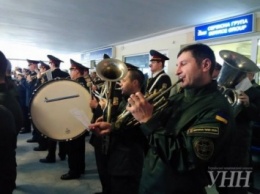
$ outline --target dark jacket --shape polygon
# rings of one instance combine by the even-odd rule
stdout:
[[[1,120],[0,129],[0,179],[0,183],[1,193],[12,193],[13,189],[15,188],[16,170],[15,150],[16,148],[16,135],[15,122],[14,118],[12,114],[8,109],[1,105],[0,106],[0,122]]]
[[[15,126],[17,135],[21,129],[23,125],[23,117],[22,110],[18,101],[15,97],[14,97],[12,92],[8,90],[6,84],[0,84],[0,105],[4,105],[6,108],[10,110],[10,111],[13,115],[15,120]]]
[[[108,164],[108,169],[111,175],[118,176],[135,176],[140,177],[141,175],[143,164],[145,148],[147,140],[141,131],[138,125],[130,127],[126,126],[126,123],[122,123],[119,127],[112,124],[112,132],[110,135],[109,159]],[[123,98],[117,110],[117,115],[121,114],[125,109],[127,101]],[[117,119],[114,117],[114,121]]]
[[[245,91],[246,96],[247,95],[248,95],[250,103],[248,107],[241,105],[236,109],[239,109],[239,113],[237,115],[235,119],[236,125],[236,132],[234,138],[234,146],[233,150],[235,154],[232,158],[236,158],[236,162],[239,162],[238,165],[246,167],[249,165],[251,155],[250,154],[250,150],[252,139],[252,128],[251,126],[253,121],[259,121],[260,119],[260,92],[259,88],[253,87],[252,87]]]
[[[80,84],[89,91],[88,86],[87,88],[87,84],[84,78],[85,77],[80,77],[75,80],[75,81],[79,83]]]
[[[69,77],[69,74],[59,69],[55,69],[52,71],[52,75],[53,79],[58,78],[65,78]]]
[[[33,78],[31,82],[26,82],[26,106],[29,107],[30,102],[34,92],[35,92],[37,79],[36,78],[36,74],[37,76],[36,72],[30,72],[30,76],[34,76],[34,80]]]
[[[152,92],[156,90],[157,91],[158,91],[164,87],[167,88],[171,86],[172,84],[171,85],[171,80],[169,76],[163,71],[160,72],[160,73],[153,78],[149,78],[147,82],[146,93],[146,94],[150,92],[148,91]],[[165,97],[168,98],[170,94],[170,91],[166,93]],[[158,77],[161,77],[157,80],[159,81],[156,81]],[[162,75],[163,74],[165,75]]]
[[[203,191],[205,186],[209,183],[207,171],[209,166],[223,166],[226,157],[232,130],[234,126],[234,122],[231,111],[230,106],[224,96],[218,91],[216,82],[213,82],[199,89],[185,89],[184,92],[171,97],[167,108],[153,116],[147,123],[141,125],[141,128],[145,135],[150,135],[149,142],[150,148],[146,157],[141,182],[140,193],[150,194],[195,193],[199,191]]]

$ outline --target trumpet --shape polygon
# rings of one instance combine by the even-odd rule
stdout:
[[[173,84],[173,85],[167,88],[166,88],[167,86],[163,84],[161,89],[152,93],[149,93],[143,97],[150,103],[153,104],[154,108],[153,114],[154,114],[164,109],[168,104],[168,102],[164,95],[168,92],[173,88],[177,86],[177,84],[181,82],[182,80],[183,79],[179,79],[178,81]],[[126,110],[118,116],[117,119],[115,123],[115,127],[118,128],[120,127],[123,122],[127,120],[126,125],[129,126],[134,126],[140,123],[131,115],[129,111]]]
[[[39,80],[42,76],[47,75],[53,71],[50,69],[44,72],[40,72],[40,77]],[[30,76],[32,80],[36,79],[38,75],[39,71],[35,72],[38,74],[31,76]]]

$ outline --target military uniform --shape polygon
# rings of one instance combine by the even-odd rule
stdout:
[[[85,169],[85,137],[86,133],[68,142],[67,141],[68,157],[69,172],[61,176],[61,180],[66,180],[78,178],[84,173]],[[76,79],[71,76],[71,78],[77,82],[81,85],[87,90],[87,84],[83,76],[84,66],[81,64],[71,59],[70,61],[71,63],[71,70],[76,69],[79,71],[79,74],[82,74],[82,76],[77,77]]]
[[[252,168],[253,170],[251,150],[253,128],[252,127],[253,121],[255,121],[259,118],[260,104],[259,98],[260,100],[260,91],[257,87],[252,87],[245,91],[245,94],[249,97],[249,101],[250,103],[248,107],[243,106],[245,105],[240,105],[240,111],[235,118],[236,127],[234,136],[233,137],[234,141],[232,143],[232,150],[231,159],[229,159],[233,162],[229,165],[234,166],[235,166],[247,168]],[[249,188],[242,188],[244,189],[236,190],[235,189],[234,194],[246,194]],[[253,171],[249,179],[253,179],[254,174]],[[250,187],[253,186],[253,180],[250,180]]]
[[[260,114],[258,114],[257,118],[255,118],[253,119],[252,128],[252,146],[255,146],[260,147]],[[254,81],[256,80],[252,80],[251,82],[253,87],[259,90],[260,88],[260,86]]]
[[[233,156],[237,158],[237,161],[240,161],[240,165],[246,167],[249,165],[249,156],[252,138],[252,133],[251,122],[258,119],[259,118],[260,106],[260,90],[255,87],[252,87],[245,91],[245,93],[249,98],[250,103],[248,107],[241,105],[241,110],[237,115],[235,119],[236,125],[237,125],[235,139],[239,142],[235,147],[237,156]]]
[[[109,186],[109,178],[107,171],[107,167],[108,155],[103,153],[102,150],[102,141],[103,141],[102,137],[97,136],[96,134],[92,133],[90,138],[89,142],[94,148],[95,158],[100,181],[102,186],[102,193],[105,194],[109,194],[110,189]],[[91,123],[95,123],[95,122],[99,117],[103,116],[103,110],[102,110],[100,105],[98,103],[98,105],[93,111],[93,116],[91,122]]]
[[[50,69],[49,65],[48,65],[45,63],[41,61],[39,61],[41,65],[40,64],[40,68],[44,68],[45,70],[44,75],[40,75],[42,76],[39,78],[37,78],[36,87],[36,88],[40,86],[42,84],[46,82],[52,80],[47,78],[49,77],[46,75],[46,71],[49,71]]]
[[[164,87],[167,88],[171,86],[171,81],[170,77],[166,74],[164,70],[162,70],[162,71],[155,76],[156,77],[150,78],[149,77],[147,84],[146,93],[151,93],[156,90],[157,92]],[[168,97],[170,94],[170,92],[168,92],[167,95]]]
[[[80,177],[80,175],[84,173],[85,169],[85,134],[84,134],[79,137],[68,142],[67,141],[68,155],[68,160],[69,170],[68,174],[72,176]],[[87,87],[85,79],[83,77],[79,77],[79,78],[75,80],[85,88],[87,89]]]
[[[154,92],[154,91],[158,91],[157,92],[162,89],[166,89],[172,85],[170,77],[167,75],[163,69],[162,69],[159,71],[154,73],[153,77],[148,79],[146,85],[147,85],[146,87],[145,94],[149,94],[148,95]],[[168,60],[169,60],[169,58],[159,52],[154,50],[150,50],[150,54],[152,57],[153,58],[149,61],[154,61],[161,62],[163,65],[164,66],[165,61]],[[163,95],[167,98],[169,97],[170,93],[170,91]]]
[[[139,125],[131,126],[127,126],[128,119],[126,119],[118,126],[114,123],[118,115],[119,115],[124,111],[127,104],[127,97],[124,97],[121,102],[112,121],[112,131],[110,135],[110,140],[109,149],[108,156],[109,154],[108,163],[108,167],[107,167],[110,178],[110,183],[111,189],[110,193],[137,194],[139,186],[142,170],[145,151],[147,144],[147,139],[140,130]]]
[[[46,157],[46,159],[40,159],[40,162],[47,163],[52,163],[56,161],[56,150],[57,142],[53,140],[49,139],[47,140],[48,146],[48,153]],[[58,68],[55,68],[52,72],[52,78],[54,79],[61,78],[65,78],[69,77],[69,75],[68,73],[63,71]],[[65,142],[59,142],[59,154],[58,154],[61,160],[65,160],[66,155],[67,151],[66,144]],[[47,55],[47,57],[51,60],[49,61],[53,61],[57,63],[64,62],[59,59],[51,55]],[[40,140],[44,141],[43,139]]]
[[[140,125],[143,133],[150,136],[149,142],[150,148],[146,157],[140,187],[140,194],[170,194],[174,193],[183,194],[202,194],[207,192],[203,189],[209,183],[207,171],[209,166],[223,166],[226,157],[234,122],[229,104],[223,95],[218,91],[216,82],[213,82],[201,88],[193,89],[185,89],[184,92],[173,96],[169,100],[169,104],[165,110],[156,114],[147,123]]]
[[[27,83],[26,88],[26,105],[28,108],[28,114],[29,112],[30,114],[30,103],[34,93],[37,86],[36,84],[37,82],[37,78],[36,80],[37,73],[34,71],[30,71],[28,76],[32,77],[30,82],[25,82]],[[31,122],[33,128],[32,135],[32,139],[27,140],[27,142],[39,142],[41,138],[41,136],[38,131],[38,130],[34,124],[35,123]],[[29,66],[34,65],[32,64],[38,65],[39,61],[27,59],[28,65]],[[41,149],[46,150],[46,146],[40,145],[41,147]],[[29,119],[30,118],[29,114],[28,115]]]

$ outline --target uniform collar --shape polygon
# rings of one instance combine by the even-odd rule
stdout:
[[[158,71],[153,74],[152,73],[152,78],[154,78],[160,74],[160,73],[164,72],[163,68],[162,70]]]
[[[184,89],[184,93],[185,99],[186,97],[189,101],[189,99],[193,99],[200,96],[206,95],[210,93],[212,93],[212,92],[217,90],[217,82],[213,80],[208,84],[198,88],[186,89]]]

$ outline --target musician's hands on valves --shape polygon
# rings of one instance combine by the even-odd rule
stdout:
[[[138,92],[138,93],[130,95],[130,96],[128,99],[128,105],[126,109],[127,110],[132,114],[135,119],[141,123],[145,123],[146,122],[152,117],[153,109],[153,105],[148,102],[144,97],[142,94],[143,93]]]
[[[250,105],[250,101],[248,95],[244,93],[246,92],[241,91],[239,95],[238,96],[238,100],[246,107],[248,107]]]

